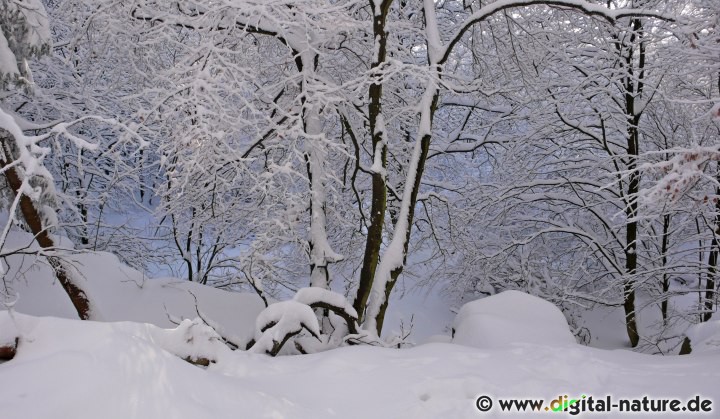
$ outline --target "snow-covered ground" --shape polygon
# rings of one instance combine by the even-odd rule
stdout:
[[[20,336],[16,358],[0,365],[0,417],[5,418],[314,418],[437,418],[528,417],[534,413],[501,411],[500,399],[538,399],[546,406],[560,396],[606,398],[652,398],[712,400],[713,413],[676,413],[674,417],[718,417],[720,398],[720,327],[716,321],[695,334],[703,339],[702,351],[688,356],[651,356],[626,351],[593,348],[575,344],[562,314],[551,304],[518,292],[508,292],[464,305],[453,322],[451,313],[439,299],[412,293],[389,317],[397,329],[401,318],[406,325],[412,313],[421,339],[436,342],[403,349],[351,346],[311,355],[272,357],[243,351],[231,351],[202,323],[186,321],[174,329],[181,318],[193,319],[199,312],[227,336],[244,343],[255,334],[255,319],[265,306],[255,295],[230,293],[174,279],[146,279],[143,274],[122,265],[114,256],[102,252],[73,255],[78,271],[84,275],[88,292],[100,308],[104,322],[80,321],[45,266],[29,268],[30,256],[22,263],[15,258],[7,277],[23,271],[24,279],[12,284],[13,292],[21,294],[13,314],[0,311],[0,345]],[[215,361],[205,368],[186,363],[183,358],[207,356]],[[490,396],[495,403],[489,412],[479,412],[477,403],[479,396]],[[583,417],[619,417],[617,409],[611,413],[585,412]],[[456,331],[454,340],[450,335],[450,325]]]
[[[432,343],[401,350],[363,346],[348,347],[312,355],[272,358],[240,351],[224,353],[205,370],[187,363],[163,349],[157,340],[155,327],[136,323],[102,323],[16,315],[18,328],[23,338],[16,358],[0,366],[0,403],[4,417],[13,418],[265,418],[460,418],[533,416],[529,413],[499,412],[497,398],[536,398],[548,401],[561,395],[628,398],[644,396],[689,399],[699,394],[705,399],[720,400],[720,371],[715,367],[720,359],[718,355],[658,357],[623,351],[609,351],[572,344],[559,345],[518,343],[495,349],[483,349],[455,344]],[[496,409],[481,414],[474,405],[480,395],[495,397]],[[0,327],[7,327],[10,318],[5,314],[0,321]],[[591,417],[617,417],[617,414],[587,414]]]

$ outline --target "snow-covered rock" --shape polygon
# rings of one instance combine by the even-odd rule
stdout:
[[[576,343],[563,314],[556,306],[542,299],[517,291],[505,291],[501,293],[467,303],[459,310],[453,325],[454,335],[453,342],[459,344],[481,348],[502,348],[514,343],[525,343],[553,345],[566,345]]]

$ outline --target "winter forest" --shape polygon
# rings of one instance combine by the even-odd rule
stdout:
[[[179,417],[512,417],[497,405],[484,415],[479,396],[549,399],[568,394],[720,399],[717,386],[720,339],[720,0],[0,0],[0,360],[0,408],[16,418]],[[68,387],[67,377],[80,374],[79,382]]]

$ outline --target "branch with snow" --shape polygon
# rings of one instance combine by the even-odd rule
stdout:
[[[349,333],[353,334],[357,332],[357,323],[358,315],[356,311],[343,295],[320,287],[309,287],[300,289],[294,297],[295,301],[305,304],[313,308],[318,308],[327,309],[344,319],[347,325]]]
[[[320,330],[318,320],[312,308],[297,301],[290,300],[272,304],[260,313],[256,321],[256,341],[248,351],[255,353],[264,353],[275,357],[289,339],[305,330],[319,340]]]
[[[0,25],[2,29],[0,33],[0,89],[12,83],[25,87],[31,87],[33,83],[32,76],[28,63],[29,58],[46,54],[50,51],[51,43],[50,27],[46,11],[40,0],[4,0],[0,9]]]
[[[645,163],[639,167],[639,171],[654,174],[661,176],[655,184],[641,191],[638,198],[640,202],[646,205],[660,204],[670,202],[675,202],[690,192],[703,179],[718,185],[714,175],[707,174],[706,167],[710,161],[720,161],[720,151],[717,146],[711,147],[697,147],[689,149],[675,150],[669,150],[662,152],[674,154],[670,159],[656,163]]]

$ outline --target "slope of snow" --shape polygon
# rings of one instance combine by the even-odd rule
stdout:
[[[198,312],[225,336],[241,344],[253,339],[255,331],[255,318],[265,307],[261,299],[253,294],[229,292],[175,278],[150,279],[140,272],[121,263],[115,255],[103,252],[89,252],[69,255],[65,259],[70,261],[90,299],[96,303],[103,321],[132,321],[153,324],[162,327],[174,327],[180,320],[198,317]],[[76,319],[77,314],[65,292],[55,280],[50,268],[40,260],[36,261],[34,256],[15,255],[8,257],[9,267],[6,277],[7,291],[0,285],[0,297],[4,292],[11,295],[6,299],[17,300],[14,307],[18,312],[40,316],[51,316]],[[19,245],[25,242],[25,234],[14,233],[8,242]]]
[[[504,348],[482,350],[460,345],[435,343],[402,350],[371,347],[348,347],[313,355],[275,358],[239,351],[220,350],[216,353],[217,361],[205,370],[194,366],[171,354],[157,336],[166,333],[154,326],[134,323],[103,323],[53,318],[41,318],[15,314],[21,339],[16,359],[0,365],[0,403],[4,417],[29,419],[54,417],[79,419],[114,418],[313,418],[441,418],[526,417],[531,414],[501,412],[497,408],[483,415],[475,409],[475,401],[480,394],[497,398],[530,397],[551,400],[560,394],[626,397],[667,397],[688,399],[697,395],[720,401],[720,370],[707,368],[720,360],[718,356],[702,355],[656,357],[624,351],[608,351],[573,345],[561,347],[535,344],[514,344]],[[0,328],[11,322],[6,313],[0,313]],[[592,417],[618,417],[617,413],[607,415],[595,413]]]
[[[562,394],[625,397],[675,398],[685,400],[698,396],[720,401],[720,371],[707,366],[718,364],[720,354],[716,351],[698,352],[688,356],[648,356],[622,350],[608,351],[575,344],[562,314],[553,305],[523,293],[507,292],[464,305],[455,321],[455,343],[431,343],[403,350],[361,346],[346,347],[311,355],[274,358],[245,351],[231,351],[202,320],[178,320],[200,315],[241,347],[254,335],[256,319],[265,306],[257,296],[226,292],[175,279],[150,279],[120,263],[113,255],[102,253],[73,254],[74,265],[85,280],[89,296],[97,301],[105,322],[79,321],[64,292],[55,284],[47,267],[33,262],[32,256],[11,256],[8,273],[9,300],[20,294],[12,318],[7,311],[0,311],[0,342],[10,343],[19,335],[17,354],[13,360],[0,364],[0,417],[31,419],[38,418],[262,418],[438,418],[525,417],[533,414],[499,411],[496,398],[531,398],[549,401]],[[496,405],[492,412],[478,413],[475,403],[480,394],[495,397]],[[186,363],[184,359],[212,361],[206,369]],[[419,310],[423,304],[401,306],[400,315]],[[715,343],[715,329],[702,331],[703,340]],[[592,418],[620,417],[617,413],[592,414]],[[449,336],[435,337],[431,341],[450,341]]]

